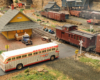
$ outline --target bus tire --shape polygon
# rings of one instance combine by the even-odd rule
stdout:
[[[23,64],[18,64],[16,68],[19,70],[21,70],[23,68]]]
[[[52,61],[56,58],[55,57],[53,54],[50,58],[51,62]]]

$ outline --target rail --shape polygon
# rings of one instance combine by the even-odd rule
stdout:
[[[54,40],[55,40],[55,38],[56,34],[51,34],[45,31],[44,32],[42,28],[35,28],[32,30],[42,36],[46,36]]]

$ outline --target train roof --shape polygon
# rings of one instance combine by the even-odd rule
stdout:
[[[9,57],[14,56],[20,55],[26,53],[32,52],[36,50],[37,50],[41,49],[39,50],[50,47],[57,46],[57,44],[55,43],[48,43],[46,44],[38,45],[36,46],[28,47],[20,49],[10,51],[4,52],[1,54],[4,58],[4,60]]]
[[[70,24],[66,24],[62,27],[66,27],[69,28],[74,26],[78,27],[78,26]]]
[[[95,36],[95,35],[87,33],[77,30],[72,30],[74,31],[70,31],[70,33],[76,34],[84,37],[91,38]]]

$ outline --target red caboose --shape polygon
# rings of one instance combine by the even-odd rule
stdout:
[[[61,27],[56,27],[56,39],[61,39],[76,45],[79,45],[79,40],[83,40],[83,47],[85,48],[89,48],[87,47],[95,45],[95,39],[96,39],[94,35],[92,34],[87,33],[77,30],[77,26],[75,25],[67,24]]]

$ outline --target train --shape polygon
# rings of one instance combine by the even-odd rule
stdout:
[[[81,46],[79,44],[80,39],[81,40],[83,41],[83,45],[82,43],[83,47],[82,45],[83,49],[85,49],[87,51],[91,51],[95,52],[100,53],[100,34],[92,34],[88,33],[78,30],[78,26],[70,24],[64,24],[66,25],[56,27],[56,34],[55,38],[56,40],[60,40],[65,41],[77,46]]]
[[[46,12],[47,11],[41,11],[40,14],[45,17],[55,20],[60,21],[66,21],[65,14],[61,12],[50,11]]]
[[[87,19],[95,19],[93,18],[97,19],[100,19],[100,12],[98,11],[86,10],[70,10],[70,14],[73,16],[79,17]]]

